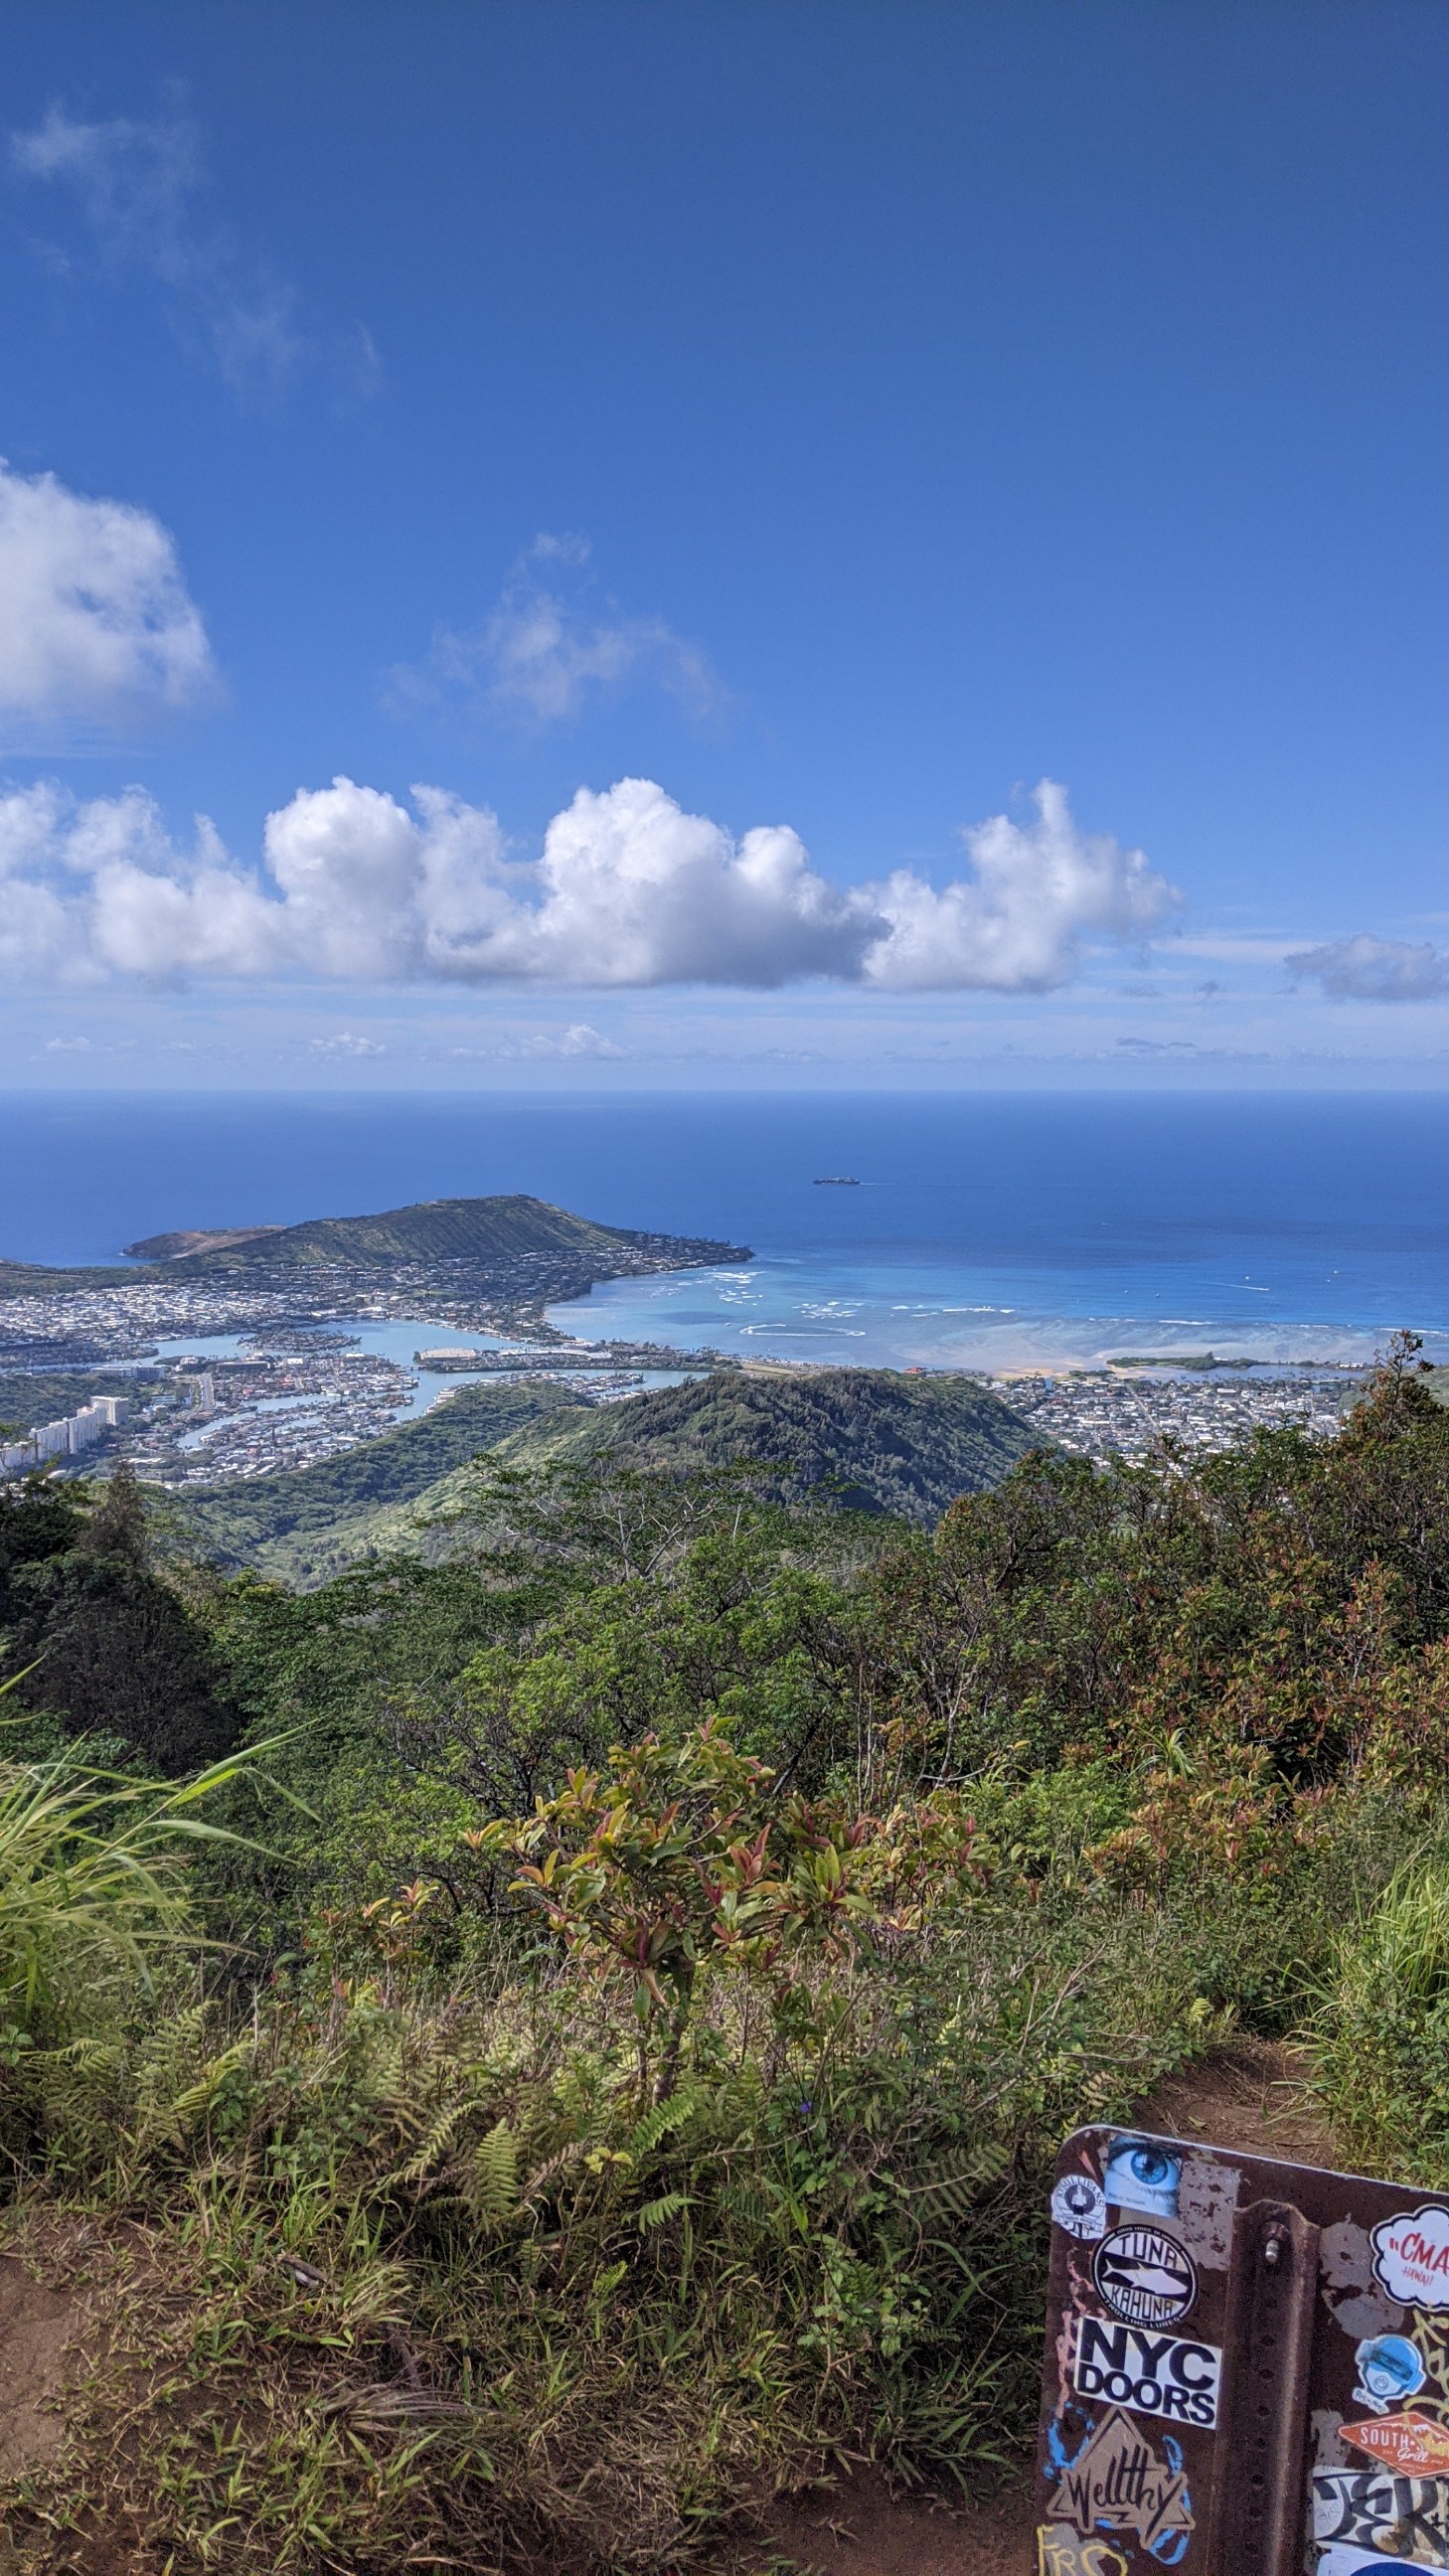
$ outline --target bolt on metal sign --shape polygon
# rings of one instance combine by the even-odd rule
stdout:
[[[1141,2133],[1089,2126],[1067,2140],[1056,2169],[1037,2497],[1037,2576],[1139,2576],[1174,2568],[1186,2576],[1404,2576],[1449,2568],[1449,2196]]]

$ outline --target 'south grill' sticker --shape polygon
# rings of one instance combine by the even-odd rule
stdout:
[[[1371,2421],[1344,2423],[1340,2429],[1340,2440],[1366,2452],[1392,2469],[1413,2474],[1430,2475],[1449,2473],[1449,2429],[1422,2414],[1412,2411]]]
[[[1180,2242],[1157,2227],[1139,2223],[1118,2228],[1101,2240],[1094,2257],[1093,2276],[1098,2293],[1113,2314],[1131,2324],[1161,2327],[1188,2314],[1198,2295],[1198,2277],[1191,2259]]]

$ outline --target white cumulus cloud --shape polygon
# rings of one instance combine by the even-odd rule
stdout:
[[[262,867],[238,866],[203,816],[187,849],[173,844],[157,806],[139,789],[81,804],[50,785],[0,795],[0,859],[10,967],[82,982],[117,974],[163,981],[193,974],[258,979],[296,973],[365,985],[430,982],[624,988],[690,983],[765,989],[816,977],[885,989],[1039,991],[1070,980],[1092,940],[1138,943],[1171,912],[1175,892],[1138,852],[1076,831],[1063,790],[1044,781],[1029,824],[998,817],[966,834],[970,875],[941,889],[902,869],[876,884],[841,887],[816,870],[788,825],[755,826],[737,840],[719,823],[685,811],[654,782],[626,778],[604,792],[582,788],[548,826],[536,861],[511,858],[494,814],[435,787],[415,787],[410,804],[341,776],[325,789],[303,789],[265,821]],[[565,1033],[567,1052],[603,1052],[608,1044],[582,1021]]]
[[[1035,820],[1023,826],[1000,814],[962,833],[972,874],[938,892],[910,871],[896,871],[877,892],[889,930],[870,951],[866,970],[873,981],[894,988],[958,986],[1016,991],[1046,991],[1070,980],[1089,937],[1129,944],[1143,939],[1161,924],[1179,898],[1138,849],[1125,850],[1111,836],[1082,834],[1072,820],[1065,787],[1046,779],[1034,790]]]
[[[13,750],[128,738],[211,694],[217,678],[202,618],[185,587],[171,537],[149,512],[122,502],[76,495],[49,473],[26,477],[0,460],[0,738]]]
[[[1285,963],[1296,980],[1316,982],[1330,999],[1388,1002],[1418,1001],[1440,997],[1449,989],[1449,960],[1429,943],[1412,943],[1380,939],[1368,933],[1288,955]]]

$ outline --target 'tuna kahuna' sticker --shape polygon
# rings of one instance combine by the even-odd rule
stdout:
[[[1093,2261],[1093,2277],[1098,2293],[1112,2313],[1131,2324],[1154,2326],[1168,2325],[1190,2312],[1198,2296],[1198,2278],[1192,2260],[1178,2240],[1157,2227],[1141,2222],[1117,2228],[1099,2242]]]

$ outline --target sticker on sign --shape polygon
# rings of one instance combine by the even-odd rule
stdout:
[[[1121,2551],[1107,2541],[1068,2530],[1039,2526],[1037,2532],[1037,2576],[1128,2576],[1128,2561]]]
[[[1091,2176],[1081,2173],[1064,2176],[1056,2183],[1051,2198],[1051,2212],[1054,2222],[1071,2236],[1082,2241],[1097,2241],[1107,2230],[1107,2200],[1101,2185]]]
[[[1130,2411],[1211,2430],[1216,2426],[1222,2355],[1218,2347],[1156,2334],[1140,2326],[1083,2316],[1077,2320],[1070,2367],[1071,2384],[1079,2395],[1105,2399]]]
[[[1115,2408],[1100,2419],[1075,2455],[1060,2458],[1057,2482],[1046,2509],[1050,2520],[1067,2522],[1083,2535],[1096,2530],[1131,2533],[1142,2547],[1167,2564],[1176,2564],[1195,2525],[1181,2445],[1170,2435],[1163,2435],[1164,2460],[1137,2426]]]
[[[1391,2298],[1404,2307],[1449,2308],[1449,2210],[1429,2204],[1411,2213],[1404,2213],[1381,2222],[1371,2230],[1374,2275]]]
[[[1098,2244],[1093,2264],[1094,2283],[1106,2307],[1128,2323],[1159,2326],[1172,2323],[1191,2310],[1199,2289],[1194,2265],[1181,2243],[1158,2227],[1139,2223],[1117,2228]]]
[[[1349,2544],[1332,2544],[1319,2556],[1315,2576],[1424,2576],[1424,2562],[1385,2556],[1376,2552],[1366,2553],[1362,2548]]]
[[[1449,2472],[1449,2428],[1418,2412],[1409,2412],[1376,2420],[1344,2423],[1340,2429],[1340,2439],[1401,2472],[1433,2475]]]
[[[1449,2567],[1449,2480],[1401,2474],[1380,2467],[1358,2470],[1317,2470],[1312,2478],[1313,2534],[1318,2545],[1351,2543],[1377,2553],[1378,2559],[1397,2553],[1422,2566],[1438,2569]]]

